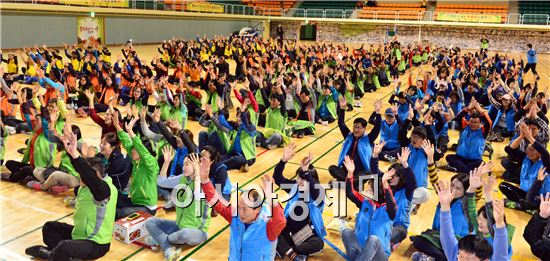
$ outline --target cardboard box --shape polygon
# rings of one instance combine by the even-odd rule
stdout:
[[[115,222],[114,235],[115,239],[125,243],[125,244],[129,244],[149,234],[147,230],[144,226],[145,221],[153,215],[145,212],[139,211],[124,218],[119,219]]]

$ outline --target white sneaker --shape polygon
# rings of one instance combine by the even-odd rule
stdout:
[[[168,210],[173,209],[175,207],[175,203],[170,199],[166,200],[164,205],[163,208],[163,209]]]
[[[151,250],[155,251],[159,251],[160,249],[160,247],[155,239],[150,235],[148,235],[143,239],[143,243],[151,248]]]
[[[174,261],[178,260],[179,257],[181,253],[181,249],[179,248],[173,247],[169,247],[164,253],[165,257],[167,261]]]
[[[15,128],[11,126],[5,126],[6,129],[10,135],[12,135],[16,134],[16,128]]]

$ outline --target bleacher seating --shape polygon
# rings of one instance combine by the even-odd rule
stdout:
[[[334,9],[339,11],[352,10],[356,8],[358,1],[303,1],[301,5],[297,8],[312,10],[328,10],[325,17],[332,18],[343,18],[338,16],[342,15],[342,12],[329,11]],[[303,16],[303,13],[297,12],[294,16]],[[351,12],[348,13],[351,14]]]
[[[256,10],[260,13],[257,15],[279,16],[283,15],[281,10],[287,10],[293,7],[296,1],[292,0],[274,1],[267,1],[247,0],[243,0],[242,2],[247,5],[253,7],[260,7]]]
[[[388,3],[379,3],[375,6],[368,6],[364,5],[363,8],[357,11],[357,17],[361,19],[367,19],[400,20],[420,20],[424,17],[425,7],[422,6],[422,1],[417,2],[397,3],[392,2]]]
[[[520,1],[519,3],[518,10],[520,14],[524,15],[523,20],[523,24],[539,24],[546,25],[547,21],[546,15],[550,15],[550,1]],[[529,14],[526,17],[525,14]]]
[[[507,18],[508,12],[508,7],[507,3],[505,4],[494,5],[468,4],[454,4],[442,3],[438,2],[434,14],[434,19],[437,20],[437,16],[439,12],[461,13],[482,14],[492,14],[501,16],[501,23],[505,23]]]

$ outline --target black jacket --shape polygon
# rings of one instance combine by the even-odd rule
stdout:
[[[525,228],[523,237],[527,241],[531,248],[532,253],[536,256],[542,260],[550,260],[550,237],[549,239],[550,231],[550,224],[549,219],[542,218],[537,212],[531,219]]]

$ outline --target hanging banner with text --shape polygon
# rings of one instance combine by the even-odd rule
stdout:
[[[77,43],[85,45],[87,44],[104,43],[104,19],[100,17],[77,17]]]
[[[108,7],[116,7],[125,8],[129,7],[129,3],[128,0],[59,0],[60,5],[61,4],[76,5],[87,6]]]
[[[437,20],[440,21],[449,21],[470,22],[493,23],[501,23],[501,17],[500,15],[488,14],[480,14],[460,13],[456,13],[438,12],[437,16]]]
[[[370,32],[371,31],[375,28],[375,26],[370,24],[339,24],[338,26],[341,34],[347,37],[351,37]]]
[[[224,13],[224,6],[219,4],[208,3],[204,2],[188,2],[187,5],[187,11],[201,12],[210,13]]]

